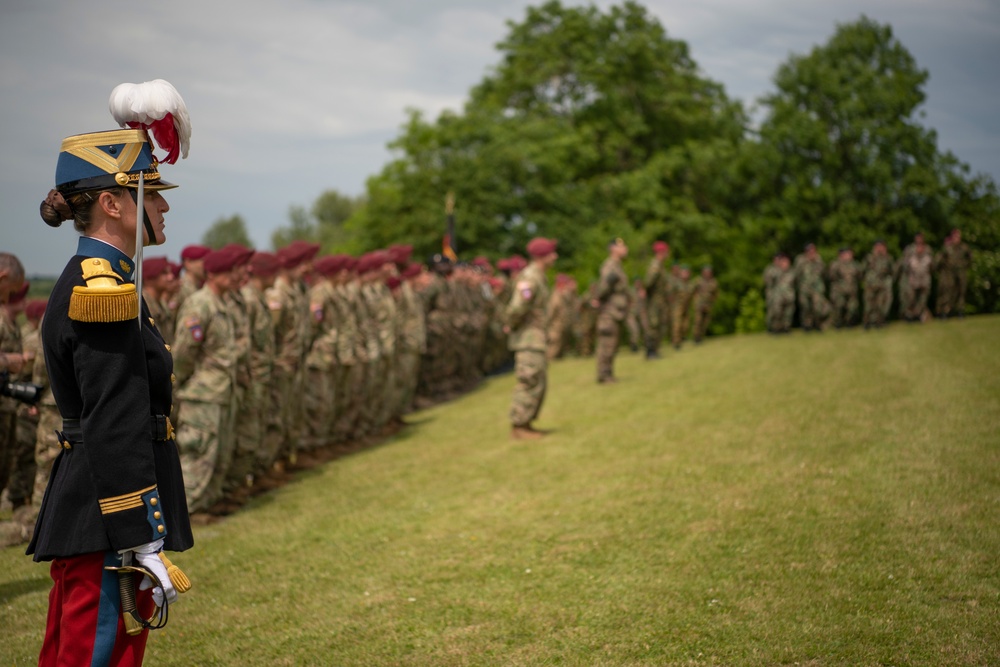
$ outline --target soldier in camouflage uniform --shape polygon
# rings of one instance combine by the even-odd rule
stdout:
[[[671,315],[672,335],[671,341],[675,350],[679,350],[689,327],[691,306],[694,294],[694,284],[690,278],[690,269],[685,265],[679,265],[671,286],[671,299],[672,311]]]
[[[546,272],[558,258],[555,240],[538,237],[528,243],[527,250],[532,259],[529,264],[517,277],[511,300],[506,310],[506,318],[510,328],[509,345],[515,356],[515,374],[516,382],[510,411],[511,437],[515,439],[536,439],[544,434],[533,428],[532,423],[538,416],[547,387],[546,328],[548,316],[549,293]]]
[[[899,287],[901,317],[910,322],[924,321],[929,315],[928,302],[931,286],[931,275],[933,256],[931,248],[926,244],[923,234],[915,234],[914,242],[905,248],[896,270]]]
[[[402,282],[398,290],[397,312],[400,318],[400,325],[397,349],[397,388],[398,394],[397,415],[401,416],[412,410],[421,356],[426,351],[426,324],[423,304],[417,292],[428,277],[421,264],[409,262],[400,275]],[[404,256],[408,259],[409,251]]]
[[[453,268],[450,260],[442,255],[434,255],[429,262],[432,276],[422,294],[425,306],[425,318],[427,329],[427,350],[421,361],[417,400],[421,407],[428,406],[445,398],[445,380],[451,369],[449,356],[451,347],[454,347],[454,337],[452,333],[452,300],[450,292],[450,285],[447,279]]]
[[[337,278],[337,294],[342,320],[338,332],[338,373],[335,390],[337,401],[335,412],[337,416],[334,435],[337,441],[358,440],[361,420],[365,386],[365,373],[369,352],[369,348],[362,325],[358,303],[360,299],[360,282],[357,269],[360,262],[359,258],[343,256],[343,268]]]
[[[602,264],[596,290],[596,299],[592,302],[597,311],[596,329],[597,337],[597,383],[610,383],[617,382],[613,369],[615,356],[618,349],[621,324],[628,313],[631,297],[628,279],[622,267],[622,260],[628,255],[628,247],[620,237],[609,242],[608,249],[609,256]]]
[[[254,390],[251,365],[252,334],[249,307],[242,295],[242,289],[248,278],[248,264],[255,251],[238,244],[233,243],[225,245],[223,249],[237,257],[231,272],[232,287],[224,298],[233,326],[233,348],[236,354],[236,369],[231,408],[232,438],[232,455],[223,478],[219,482],[222,486],[222,493],[231,503],[223,511],[233,511],[244,501],[249,492],[259,447],[257,439],[258,431],[255,424],[257,406],[249,398]]]
[[[892,257],[888,255],[886,244],[881,240],[877,240],[873,245],[872,252],[865,258],[863,273],[864,305],[863,319],[865,329],[884,326],[887,321],[893,298],[893,284],[894,262]]]
[[[795,310],[795,275],[791,268],[791,261],[785,253],[778,253],[771,264],[765,272],[767,327],[768,331],[775,334],[787,333],[791,331]]]
[[[956,316],[964,317],[968,270],[971,265],[971,252],[968,245],[961,241],[961,230],[953,229],[946,239],[942,248],[935,258],[935,268],[938,279],[936,302],[936,315],[941,318]]]
[[[577,352],[579,356],[586,357],[594,354],[596,331],[596,324],[598,309],[594,304],[598,302],[596,297],[599,281],[594,281],[588,288],[585,297],[579,300],[576,316],[576,321],[574,333],[577,341]]]
[[[265,294],[275,327],[276,346],[273,373],[272,409],[280,410],[281,431],[276,433],[269,430],[266,436],[269,450],[276,452],[274,457],[280,469],[286,459],[293,466],[296,462],[302,426],[302,402],[300,398],[304,389],[304,361],[308,346],[308,293],[304,278],[312,271],[312,261],[319,249],[319,245],[298,241],[294,241],[277,252],[281,267],[274,284]]]
[[[38,406],[19,403],[16,412],[16,440],[8,489],[8,496],[14,512],[14,518],[23,525],[25,537],[32,532],[38,508],[37,503],[33,503],[34,486],[37,468],[35,456],[38,424],[40,412]],[[42,354],[39,327],[45,302],[36,300],[28,301],[22,296],[14,308],[24,314],[26,320],[20,329],[22,352],[25,362],[22,372],[11,379],[23,382],[32,382],[34,365]],[[15,319],[14,311],[10,310],[11,319]]]
[[[718,285],[711,266],[704,266],[699,277],[693,288],[694,313],[693,338],[695,343],[700,343],[707,333],[713,307],[718,295]]]
[[[824,263],[814,244],[808,243],[801,254],[796,257],[793,266],[795,273],[798,298],[800,324],[804,331],[822,331],[827,327],[831,313],[830,304],[825,295],[824,272]]]
[[[317,276],[309,292],[310,306],[311,346],[306,358],[306,382],[309,389],[302,396],[304,408],[303,448],[307,451],[323,447],[331,443],[335,424],[337,353],[339,327],[342,319],[338,312],[338,305],[334,280],[343,265],[338,255],[318,258],[312,265]]]
[[[853,250],[845,247],[840,249],[837,259],[830,264],[827,270],[830,287],[830,297],[833,313],[833,323],[836,328],[855,326],[859,311],[858,289],[863,267],[854,258]]]
[[[184,248],[181,253],[182,273],[178,290],[174,300],[176,312],[188,297],[202,287],[206,277],[203,262],[205,256],[212,250],[208,247],[200,245],[189,245]]]
[[[572,327],[576,304],[573,298],[575,291],[574,281],[570,276],[561,273],[556,276],[555,288],[550,299],[548,307],[547,340],[547,359],[551,361],[562,357],[567,346],[568,340]]]
[[[643,280],[643,285],[645,292],[646,320],[648,324],[646,340],[646,359],[653,359],[660,358],[659,348],[669,329],[670,317],[670,311],[668,299],[668,276],[664,263],[669,256],[670,249],[668,243],[661,241],[657,241],[652,245],[654,256],[650,262]]]
[[[172,338],[175,314],[169,310],[167,302],[165,289],[172,280],[168,259],[164,257],[150,257],[144,259],[142,264],[143,286],[143,297],[157,328],[163,332],[164,341],[168,344],[172,343]]]
[[[255,252],[248,265],[246,281],[240,290],[247,311],[250,335],[250,383],[248,392],[244,395],[246,424],[241,425],[242,435],[254,448],[254,462],[250,474],[256,477],[267,475],[274,461],[266,446],[265,435],[269,429],[280,430],[280,421],[270,401],[275,349],[274,325],[265,295],[266,291],[272,286],[280,266],[277,256],[266,252]]]
[[[26,365],[22,350],[20,331],[9,315],[7,305],[12,298],[24,288],[24,269],[19,259],[10,253],[0,252],[0,372],[6,371],[13,377],[22,372]],[[4,491],[7,486],[16,443],[16,418],[17,402],[12,398],[0,396],[0,492]]]
[[[176,395],[180,402],[176,434],[189,510],[194,512],[207,510],[220,498],[223,480],[232,456],[232,417],[233,387],[236,380],[237,351],[234,347],[235,330],[226,296],[235,286],[232,270],[237,260],[237,254],[219,250],[205,256],[206,281],[202,288],[186,299],[180,309],[172,349],[177,390]]]

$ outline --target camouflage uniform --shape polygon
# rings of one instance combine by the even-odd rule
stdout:
[[[511,300],[506,310],[506,317],[511,329],[508,345],[514,352],[516,385],[513,393],[510,415],[511,425],[516,428],[529,428],[532,421],[537,418],[543,401],[547,385],[546,334],[545,327],[548,315],[549,292],[543,268],[537,263],[533,262],[518,275]]]
[[[273,463],[265,446],[265,434],[270,426],[278,427],[276,412],[269,400],[269,394],[272,383],[275,343],[273,322],[264,293],[250,282],[241,288],[241,295],[247,311],[250,336],[250,353],[249,360],[250,382],[248,390],[243,396],[246,409],[241,413],[246,422],[240,425],[240,434],[254,450],[254,464],[250,473],[256,475],[264,473]]]
[[[827,271],[830,283],[830,299],[833,311],[833,323],[835,327],[852,326],[856,324],[859,310],[858,287],[862,272],[861,265],[852,258],[840,257],[829,264]]]
[[[899,285],[901,315],[905,320],[914,321],[922,319],[928,312],[927,304],[931,287],[931,273],[933,257],[930,247],[925,245],[923,249],[919,251],[916,244],[912,244],[905,249],[897,269]]]
[[[628,280],[619,259],[608,257],[602,265],[596,291],[596,297],[600,304],[596,321],[597,343],[597,382],[606,382],[614,379],[613,365],[619,344],[620,326],[628,312],[630,304],[630,292]]]
[[[397,310],[400,320],[397,361],[398,371],[396,378],[398,389],[398,397],[397,414],[404,414],[412,409],[421,356],[426,350],[426,325],[422,301],[410,283],[404,281],[399,289]]]
[[[558,287],[552,293],[548,306],[548,318],[546,338],[547,342],[547,351],[546,355],[549,360],[560,358],[563,354],[567,341],[567,337],[572,325],[573,306],[572,293],[568,288]]]
[[[280,411],[281,431],[276,433],[268,431],[268,449],[273,452],[273,459],[286,458],[294,460],[299,442],[302,424],[302,403],[300,399],[303,386],[303,365],[305,353],[308,304],[303,298],[298,281],[283,275],[277,278],[273,287],[266,292],[266,297],[275,327],[276,350],[273,371],[273,389],[271,396],[275,409]]]
[[[338,367],[335,391],[336,404],[335,408],[336,420],[334,430],[334,438],[339,441],[355,438],[359,423],[364,391],[365,366],[368,358],[368,349],[362,332],[358,309],[356,305],[359,294],[359,286],[356,278],[352,278],[344,284],[339,285],[336,291],[340,320],[338,331],[337,346]]]
[[[795,272],[788,267],[786,257],[782,266],[772,264],[765,273],[765,281],[767,285],[767,329],[773,333],[787,333],[791,331],[795,310]]]
[[[693,337],[696,343],[701,341],[707,333],[712,310],[718,294],[718,284],[714,276],[702,276],[697,279],[693,289],[694,311],[695,315]]]
[[[250,397],[255,390],[251,367],[251,326],[248,306],[240,291],[233,291],[226,294],[223,300],[228,310],[233,327],[233,338],[231,343],[236,354],[235,369],[235,379],[231,404],[232,441],[232,453],[223,478],[219,481],[223,491],[227,495],[250,482],[255,466],[259,447],[256,405]]]
[[[879,254],[873,251],[865,259],[863,275],[864,283],[864,309],[863,318],[865,328],[885,326],[893,300],[893,259],[887,254]]]
[[[672,297],[672,311],[671,315],[672,335],[671,341],[674,348],[679,349],[689,328],[691,307],[695,291],[695,286],[693,282],[687,279],[679,278],[675,284]]]
[[[24,403],[18,403],[16,408],[15,445],[12,456],[12,466],[8,487],[8,496],[14,508],[32,503],[37,466],[35,461],[36,439],[39,420],[39,411]],[[27,359],[20,374],[11,379],[27,382],[32,382],[34,362],[42,355],[39,329],[26,323],[21,327],[20,334],[23,353]]]
[[[960,316],[964,314],[968,270],[971,265],[971,252],[967,244],[960,241],[956,243],[949,238],[940,252],[936,255],[934,264],[937,273],[938,281],[935,306],[938,317]]]
[[[646,350],[648,355],[656,356],[662,341],[670,330],[670,309],[668,299],[668,276],[661,259],[654,257],[650,262],[643,280],[645,291],[646,318],[648,325],[646,340]]]
[[[206,286],[189,297],[180,308],[172,349],[177,387],[176,395],[180,402],[176,439],[180,455],[189,509],[193,512],[206,509],[219,499],[223,479],[232,456],[232,405],[238,353],[234,346],[234,323],[225,301]]]
[[[12,398],[0,396],[0,492],[7,488],[16,447],[16,416],[18,404],[16,400]],[[9,315],[6,307],[0,306],[0,353],[22,354],[21,334],[19,329]]]
[[[598,309],[592,304],[597,298],[597,292],[598,282],[594,282],[588,289],[586,296],[578,302],[578,307],[576,317],[575,335],[577,339],[577,351],[579,356],[586,357],[594,354],[597,315]]]
[[[320,279],[312,286],[309,293],[310,305],[311,345],[306,357],[306,380],[308,388],[301,397],[304,405],[303,448],[307,450],[324,446],[330,443],[335,422],[336,382],[337,359],[336,354],[339,320],[335,303],[334,287],[328,279]]]
[[[37,467],[32,498],[35,506],[40,506],[54,460],[63,449],[55,432],[62,429],[62,420],[50,387],[44,354],[39,353],[35,360],[31,381],[35,384],[44,387],[38,403],[39,415],[36,436],[35,461]]]
[[[796,286],[798,294],[799,318],[803,330],[821,330],[825,328],[828,322],[831,312],[830,304],[825,295],[825,285],[823,280],[824,264],[818,254],[812,257],[803,252],[795,258],[793,269],[796,277]]]

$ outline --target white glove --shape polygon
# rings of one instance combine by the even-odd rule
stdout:
[[[151,581],[149,576],[144,576],[138,590],[146,590],[153,587],[153,599],[157,607],[162,607],[165,599],[168,604],[174,604],[178,598],[178,594],[168,575],[167,568],[159,557],[159,553],[162,549],[163,539],[131,549],[138,564],[155,574],[157,579],[155,583]]]

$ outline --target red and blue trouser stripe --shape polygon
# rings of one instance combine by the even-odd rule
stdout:
[[[45,636],[39,659],[39,667],[132,667],[141,665],[148,633],[148,629],[135,636],[128,636],[121,613],[118,573],[105,571],[105,566],[121,566],[121,557],[113,552],[99,553],[53,559],[50,569],[53,585],[49,595],[49,606]],[[147,618],[153,613],[152,591],[138,591],[141,575],[135,575],[137,605],[143,617]]]

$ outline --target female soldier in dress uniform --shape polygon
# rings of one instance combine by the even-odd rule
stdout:
[[[164,243],[164,214],[170,209],[160,191],[176,186],[161,180],[146,129],[142,127],[72,136],[63,141],[56,171],[56,185],[41,206],[42,218],[53,227],[70,218],[83,237],[51,293],[41,335],[51,388],[63,420],[60,438],[63,449],[54,463],[28,551],[36,561],[51,561],[52,580],[46,631],[40,657],[40,665],[141,665],[150,618],[191,584],[160,552],[187,550],[193,544],[178,454],[169,420],[172,397],[172,356],[130,277],[136,268],[137,225],[141,225],[143,246]],[[134,593],[139,613],[123,617]],[[148,574],[109,570],[135,564]],[[178,127],[185,154],[189,128]]]

